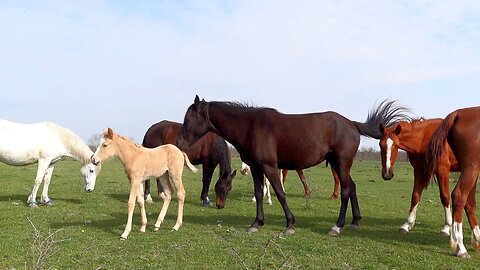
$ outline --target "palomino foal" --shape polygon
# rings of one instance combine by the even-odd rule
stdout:
[[[143,187],[143,183],[146,179],[155,178],[160,178],[160,182],[163,188],[161,196],[164,201],[161,211],[154,227],[154,231],[158,231],[165,217],[173,192],[172,181],[176,189],[178,201],[178,214],[176,223],[172,230],[177,231],[182,224],[185,193],[182,181],[183,168],[185,164],[192,172],[198,171],[190,162],[186,154],[179,150],[176,146],[169,144],[150,149],[143,147],[124,137],[114,133],[110,127],[104,133],[95,153],[92,157],[92,164],[98,164],[115,156],[120,160],[123,165],[131,186],[130,194],[128,204],[128,217],[125,229],[121,236],[121,240],[126,240],[131,230],[133,213],[135,206],[135,199],[140,207],[142,224],[140,230],[145,233],[147,221],[144,204]]]

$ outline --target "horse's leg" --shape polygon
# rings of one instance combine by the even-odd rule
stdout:
[[[476,190],[477,180],[476,180],[474,185],[471,190],[468,196],[465,208],[465,210],[468,220],[470,227],[472,231],[471,243],[473,247],[476,251],[480,251],[480,230],[477,222],[476,213]]]
[[[49,197],[48,198],[48,193],[49,185],[51,181],[52,173],[53,173],[54,165],[50,165],[47,169],[44,176],[43,183],[43,189],[42,193],[41,204],[44,205],[50,206],[53,205]]]
[[[304,196],[305,198],[309,198],[311,194],[311,191],[307,180],[304,174],[303,170],[296,170],[297,173],[303,185],[304,189]]]
[[[172,197],[172,188],[167,174],[165,174],[159,178],[160,182],[161,186],[162,184],[163,191],[160,195],[160,196],[163,200],[163,205],[157,220],[154,226],[154,231],[159,231],[160,227],[163,222]]]
[[[148,203],[153,203],[153,200],[151,196],[150,185],[150,179],[146,179],[144,183],[144,194],[145,202]]]
[[[201,193],[201,202],[202,206],[208,206],[212,205],[212,203],[209,198],[208,195],[210,185],[215,167],[210,164],[212,163],[204,163],[206,164],[202,164],[203,174],[202,183],[203,185]]]
[[[351,229],[355,229],[359,226],[359,222],[361,219],[360,209],[356,192],[356,185],[350,175],[350,190],[349,197],[351,202],[352,210],[352,222],[350,226]]]
[[[282,170],[281,171],[281,175],[280,173],[281,178],[282,188],[285,193],[285,183],[288,172],[289,171],[284,169]]]
[[[37,207],[36,196],[40,185],[50,164],[51,160],[41,159],[39,159],[38,162],[37,174],[36,175],[33,188],[32,191],[27,200],[27,202],[29,205],[29,207],[33,208]]]
[[[428,181],[424,181],[423,178],[424,173],[420,170],[414,168],[414,184],[411,197],[411,204],[408,217],[407,216],[407,220],[400,228],[400,232],[404,233],[408,233],[413,227],[415,223],[416,218],[416,214],[419,202],[420,202],[422,193],[425,187],[426,183],[428,183]]]
[[[131,188],[128,203],[128,214],[127,223],[124,231],[121,236],[121,240],[126,240],[131,230],[132,226],[133,213],[134,211],[135,206],[135,202],[139,192],[140,187],[141,189],[140,180],[136,179],[130,179],[131,184]]]
[[[263,167],[256,165],[250,167],[253,179],[254,187],[254,194],[256,201],[256,218],[253,224],[251,224],[247,231],[249,234],[257,232],[264,224],[264,220],[263,197],[263,186],[264,176]]]
[[[353,186],[350,184],[351,180],[349,173],[353,160],[342,160],[338,159],[329,161],[332,167],[337,173],[339,177],[340,181],[341,189],[341,204],[338,218],[335,226],[331,228],[330,232],[328,234],[331,236],[338,236],[341,232],[345,224],[346,211],[348,206],[348,202],[350,198],[350,190]]]
[[[270,181],[271,186],[272,186],[275,193],[279,202],[282,206],[285,215],[286,221],[286,228],[283,233],[287,235],[289,234],[293,234],[295,231],[294,225],[295,219],[292,213],[289,208],[286,200],[285,193],[282,189],[280,179],[278,168],[276,168],[269,166],[264,166],[264,171],[266,176]]]
[[[141,223],[140,232],[145,232],[146,230],[147,220],[145,208],[145,201],[143,192],[144,190],[144,186],[142,182],[139,186],[137,197],[137,203],[140,209],[141,217]]]
[[[264,193],[264,197],[266,194],[267,198],[267,204],[272,205],[271,193],[270,192],[270,181],[266,178],[265,177]]]
[[[449,182],[449,168],[439,168],[439,171],[437,175],[437,180],[439,187],[439,193],[441,202],[444,208],[445,217],[444,226],[440,232],[440,235],[446,236],[450,236],[450,232],[452,224],[452,215],[450,205]]]
[[[175,186],[178,202],[178,211],[176,224],[174,225],[173,230],[178,231],[183,222],[183,212],[185,197],[185,191],[182,180],[182,173],[183,167],[182,167],[174,174],[170,175],[170,178],[173,182]]]
[[[331,169],[334,181],[334,188],[332,194],[329,199],[334,200],[338,198],[339,194],[338,189],[339,191],[339,185],[340,181],[338,176],[336,172],[332,167]]]
[[[452,231],[450,241],[451,246],[455,256],[464,257],[469,258],[469,256],[463,242],[462,215],[462,211],[465,207],[468,197],[472,189],[476,182],[476,178],[478,174],[474,169],[467,166],[463,167],[460,176],[451,196],[452,202],[452,214],[453,220]]]

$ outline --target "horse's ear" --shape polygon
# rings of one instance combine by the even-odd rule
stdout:
[[[398,136],[401,132],[402,128],[401,125],[397,125],[394,131],[395,135],[397,135]]]
[[[383,134],[385,133],[385,127],[383,123],[380,123],[379,127],[379,131]]]
[[[198,105],[200,102],[199,96],[197,94],[194,100],[194,104],[198,106]]]
[[[113,139],[113,130],[110,128],[108,128],[106,134],[106,138]]]

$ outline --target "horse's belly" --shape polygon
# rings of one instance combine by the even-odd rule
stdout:
[[[4,153],[1,153],[0,156],[0,161],[9,165],[13,165],[17,166],[26,165],[32,164],[37,162],[37,159],[33,157],[29,156],[8,155],[4,155]]]

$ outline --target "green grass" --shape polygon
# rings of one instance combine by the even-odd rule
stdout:
[[[178,232],[171,232],[176,220],[177,204],[175,200],[170,206],[164,225],[157,234],[153,232],[153,225],[162,206],[157,197],[155,203],[147,206],[148,227],[146,233],[139,233],[140,218],[138,209],[135,210],[133,228],[127,241],[120,241],[119,236],[123,232],[127,216],[127,203],[129,191],[129,184],[120,163],[116,159],[104,164],[93,193],[85,193],[79,172],[80,164],[69,159],[58,163],[54,172],[49,194],[55,206],[30,209],[26,206],[26,199],[32,187],[36,166],[16,167],[0,164],[0,177],[2,185],[0,193],[0,269],[32,269],[32,254],[33,228],[28,219],[32,221],[44,236],[55,232],[54,237],[58,251],[44,264],[45,268],[58,269],[277,269],[417,269],[473,269],[478,267],[480,258],[469,246],[471,232],[464,222],[465,243],[472,258],[468,260],[452,257],[447,238],[440,237],[438,233],[442,226],[444,217],[438,194],[438,189],[435,184],[425,191],[417,215],[417,224],[409,235],[401,235],[398,230],[406,218],[410,202],[413,175],[409,163],[396,164],[395,178],[387,182],[380,178],[380,163],[356,161],[352,170],[352,175],[356,182],[362,216],[361,227],[356,231],[345,229],[340,237],[333,238],[326,235],[337,219],[340,202],[327,200],[334,186],[330,170],[321,165],[304,171],[314,191],[312,196],[307,202],[303,197],[302,185],[294,173],[290,173],[286,185],[288,203],[296,218],[296,234],[283,238],[279,236],[285,224],[283,212],[275,198],[273,206],[265,205],[265,226],[256,234],[248,235],[245,230],[254,220],[255,206],[251,201],[253,187],[251,176],[243,176],[238,173],[224,210],[200,207],[201,173],[193,174],[185,169],[184,179],[187,195],[183,225]],[[234,159],[234,167],[240,169],[240,160]],[[351,222],[351,213],[349,208],[346,221]],[[215,198],[212,183],[210,197]]]

